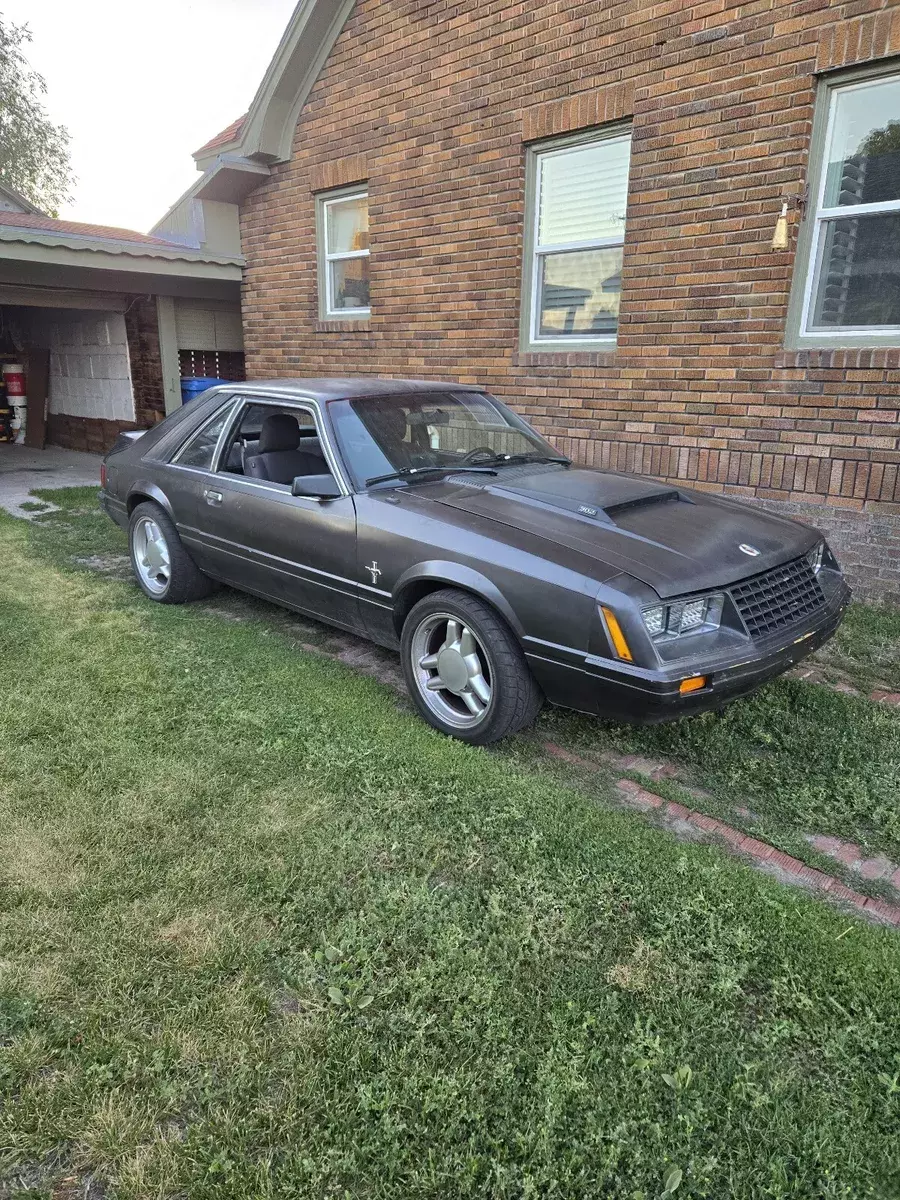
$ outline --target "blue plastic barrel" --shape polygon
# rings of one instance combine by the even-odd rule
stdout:
[[[187,403],[210,388],[229,381],[218,378],[206,377],[181,377],[181,391],[183,404]]]

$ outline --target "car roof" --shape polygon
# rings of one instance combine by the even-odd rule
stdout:
[[[279,378],[251,381],[237,385],[242,393],[279,394],[308,397],[321,401],[376,396],[387,398],[406,394],[428,392],[467,391],[484,392],[484,388],[475,385],[449,381],[363,377],[310,378]]]

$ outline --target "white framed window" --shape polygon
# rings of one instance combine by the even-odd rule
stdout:
[[[798,246],[798,268],[790,334],[799,345],[844,346],[900,344],[900,71],[881,71],[859,78],[859,74],[824,82],[819,96],[812,140],[808,210]]]
[[[526,227],[521,339],[523,349],[542,350],[602,349],[615,346],[618,325],[631,144],[631,129],[618,126],[608,131],[553,141],[529,149],[526,182]]]
[[[317,198],[317,220],[319,271],[320,316],[327,319],[367,319],[370,314],[369,260],[370,256],[369,239],[368,190],[358,185],[353,188],[322,194]]]

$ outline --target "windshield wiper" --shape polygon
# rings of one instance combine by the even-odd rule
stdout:
[[[488,465],[466,466],[445,464],[419,467],[408,467],[389,473],[365,479],[365,485],[369,487],[375,484],[396,479],[403,480],[410,480],[421,474],[432,474],[438,472],[447,472],[451,473],[468,472],[496,475],[497,471]]]
[[[498,453],[478,461],[478,465],[499,466],[513,464],[550,464],[571,465],[573,461],[566,457],[528,453],[506,454]]]

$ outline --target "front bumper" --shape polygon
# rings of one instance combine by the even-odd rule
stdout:
[[[641,724],[661,722],[718,708],[729,701],[747,694],[787,670],[822,646],[836,631],[846,611],[852,593],[843,581],[840,588],[815,617],[758,643],[749,643],[745,653],[737,658],[732,654],[727,658],[685,659],[664,671],[647,670],[601,658],[587,657],[579,666],[557,662],[532,654],[526,656],[549,701],[560,706],[611,718]],[[710,682],[701,690],[686,694],[679,692],[682,680],[705,675]]]

